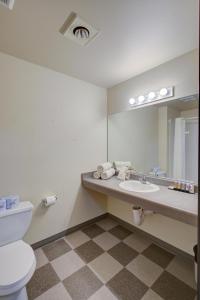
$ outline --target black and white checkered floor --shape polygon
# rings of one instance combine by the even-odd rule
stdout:
[[[46,300],[118,300],[194,300],[196,295],[194,277],[193,263],[180,256],[175,256],[159,247],[139,234],[133,233],[118,224],[110,218],[106,218],[96,223],[36,250],[35,251],[37,262],[37,269],[27,288],[29,299]]]

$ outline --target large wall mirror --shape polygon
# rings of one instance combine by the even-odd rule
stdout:
[[[108,119],[108,157],[110,161],[118,160],[131,161],[134,169],[138,172],[155,176],[164,177],[182,180],[188,180],[197,183],[198,179],[198,98],[196,94],[182,99],[174,100],[128,111],[110,115]]]

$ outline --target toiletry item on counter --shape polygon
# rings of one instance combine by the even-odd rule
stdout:
[[[1,202],[2,201],[1,203],[5,203],[6,209],[11,209],[15,207],[19,204],[20,200],[19,196],[17,195],[8,195],[10,196],[5,196],[0,198]]]
[[[169,186],[168,189],[173,190],[180,191],[182,192],[194,194],[195,190],[195,188],[193,187],[195,187],[193,182],[190,182],[182,180],[179,180],[175,181],[173,186]]]
[[[190,193],[189,192],[190,184],[189,182],[186,182],[186,192]]]
[[[111,178],[114,174],[115,176],[115,169],[114,168],[110,168],[110,169],[105,171],[101,173],[101,179],[105,180]]]
[[[194,183],[190,183],[189,186],[189,193],[194,194]]]
[[[121,168],[126,167],[129,169],[132,169],[132,163],[129,161],[114,161],[113,164],[114,167],[118,172]]]
[[[175,190],[175,187],[173,186],[168,186],[168,189],[173,190]]]
[[[166,177],[166,171],[161,170],[161,168],[159,167],[154,167],[154,169],[153,167],[149,173],[149,175],[150,175],[153,176],[151,175],[158,177]]]
[[[97,166],[97,172],[101,174],[103,172],[112,168],[112,163],[108,162],[104,162],[106,163],[103,163]]]
[[[96,172],[93,172],[93,177],[96,179],[100,179],[101,177],[101,173],[97,172],[99,171],[94,171]]]

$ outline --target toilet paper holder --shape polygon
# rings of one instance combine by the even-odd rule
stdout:
[[[56,195],[51,195],[53,196],[47,196],[46,198],[42,199],[41,204],[43,207],[47,207],[51,206],[55,204],[57,200],[58,199]]]

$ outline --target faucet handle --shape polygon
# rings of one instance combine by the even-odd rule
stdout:
[[[142,182],[140,183],[146,184],[147,183],[146,179],[146,175],[142,174],[142,176],[138,179]]]

